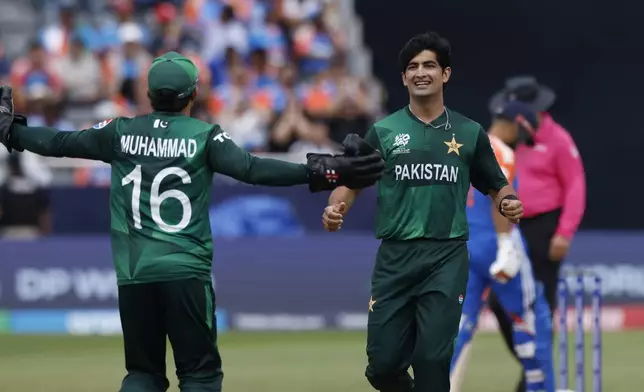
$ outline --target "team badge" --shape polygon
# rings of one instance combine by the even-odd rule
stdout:
[[[461,293],[458,298],[459,304],[463,304],[464,298],[464,297]]]
[[[452,153],[450,152],[454,152],[457,153],[455,154],[460,156],[459,147],[460,149],[463,145],[456,142],[454,133],[451,141],[447,142],[448,141],[444,142],[448,147],[447,155],[448,154]]]
[[[112,119],[107,119],[109,120],[105,120],[94,125],[92,128],[97,129],[101,129],[105,127],[114,120]]]

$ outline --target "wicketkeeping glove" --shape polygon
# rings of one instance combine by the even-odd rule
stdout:
[[[367,156],[377,151],[363,139],[356,134],[350,134],[345,137],[342,145],[344,150],[344,155],[349,157],[360,156]],[[367,179],[363,182],[357,181],[349,186],[348,187],[352,189],[358,189],[367,187],[372,185],[375,183]]]
[[[369,145],[364,139],[360,137],[356,134],[348,134],[345,138],[342,145],[344,150],[344,155],[349,156],[355,156],[368,155],[374,152],[374,148]]]
[[[14,118],[13,112],[14,110],[12,92],[12,88],[8,86],[0,86],[0,141],[11,153],[11,149],[9,141],[10,137],[10,131]]]
[[[353,145],[349,147],[357,149],[348,151],[345,146],[345,154],[340,155],[322,154],[317,154],[311,153],[307,154],[307,167],[309,171],[309,188],[311,192],[317,192],[334,189],[338,186],[346,186],[353,189],[366,187],[372,185],[382,177],[385,168],[385,164],[380,154],[380,152],[371,148],[360,147],[361,142],[367,144],[356,135],[351,137]]]

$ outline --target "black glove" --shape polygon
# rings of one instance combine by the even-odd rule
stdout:
[[[10,137],[10,131],[14,118],[13,112],[14,110],[13,105],[12,88],[9,86],[0,86],[0,141],[11,153],[11,149],[9,141]]]
[[[363,139],[356,134],[350,134],[345,137],[342,145],[344,149],[344,155],[352,157],[363,156],[367,156],[374,153],[376,150]],[[358,181],[346,186],[352,189],[359,189],[364,188],[370,186],[375,183],[366,178],[364,182]]]
[[[378,150],[361,146],[361,143],[367,144],[355,134],[349,141],[350,142],[345,148],[345,154],[341,155],[319,154],[307,153],[307,166],[309,170],[309,188],[311,192],[317,192],[334,189],[338,186],[346,186],[353,189],[366,187],[372,185],[382,177],[385,168],[385,164]],[[360,155],[356,155],[362,150],[367,153]]]
[[[367,143],[364,139],[360,137],[356,134],[348,134],[345,138],[342,144],[344,151],[344,156],[361,156],[368,155],[374,152],[374,148]]]

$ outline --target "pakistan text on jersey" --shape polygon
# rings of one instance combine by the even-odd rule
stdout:
[[[396,180],[433,180],[450,182],[455,183],[458,181],[458,167],[449,165],[427,163],[425,164],[398,164],[394,166]]]
[[[143,136],[123,135],[121,138],[121,151],[126,154],[137,155],[151,156],[159,158],[177,158],[181,157],[188,158],[193,157],[197,151],[197,143],[194,139],[164,138],[158,138]]]

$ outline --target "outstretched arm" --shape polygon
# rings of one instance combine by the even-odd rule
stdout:
[[[379,153],[375,151],[358,156],[321,154],[308,153],[306,165],[291,163],[273,159],[259,158],[239,148],[219,126],[214,126],[208,138],[208,151],[209,163],[212,170],[232,177],[246,183],[273,186],[288,186],[308,183],[310,192],[317,192],[334,189],[338,186],[347,185],[355,188],[369,186],[376,182],[382,175],[384,168],[384,163]],[[356,135],[349,135],[346,139],[358,146],[363,141]]]
[[[43,156],[80,158],[105,161],[109,163],[113,155],[115,121],[99,123],[92,128],[74,132],[60,131],[56,129],[47,127],[30,127],[16,123],[12,124],[10,134],[11,147],[20,151],[27,150]]]
[[[248,184],[274,186],[290,186],[309,183],[309,177],[306,165],[293,163],[267,158],[260,158],[249,153],[236,145],[220,127],[216,126],[209,137],[208,144],[209,163],[214,171],[231,177]]]

